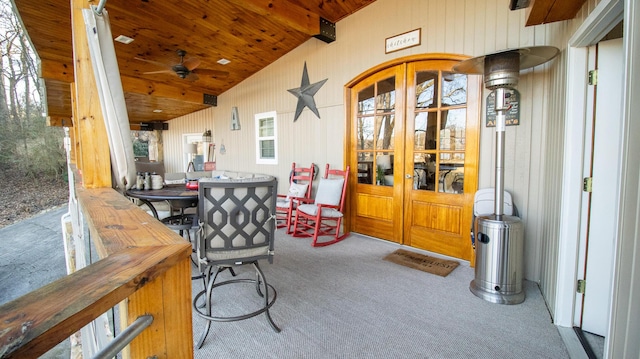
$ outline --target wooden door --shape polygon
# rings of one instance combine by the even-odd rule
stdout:
[[[402,183],[401,176],[403,172],[396,169],[402,166],[403,151],[404,93],[405,65],[402,64],[379,72],[358,83],[351,91],[352,115],[352,131],[353,135],[350,139],[350,164],[357,176],[352,176],[350,200],[352,231],[396,242],[402,244]],[[394,184],[399,182],[400,186]]]
[[[471,259],[470,231],[472,216],[473,196],[477,188],[477,169],[480,104],[478,96],[480,92],[479,77],[451,73],[451,68],[462,59],[447,56],[431,60],[404,62],[370,74],[355,83],[350,90],[349,155],[350,168],[357,168],[357,176],[352,177],[350,189],[350,227],[352,231],[467,260]]]
[[[477,178],[479,100],[479,77],[452,73],[451,69],[458,61],[441,61],[417,62],[408,64],[406,127],[405,139],[404,232],[404,244],[466,260],[471,260],[470,230],[473,211],[473,198],[477,188]]]

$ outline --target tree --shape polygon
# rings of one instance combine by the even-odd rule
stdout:
[[[61,128],[47,127],[44,113],[43,98],[44,89],[40,85],[38,77],[37,58],[33,50],[28,37],[9,3],[3,1],[0,5],[0,52],[1,60],[0,121],[0,169],[17,168],[25,175],[52,176],[60,177],[65,171],[65,156],[62,148],[63,132]]]

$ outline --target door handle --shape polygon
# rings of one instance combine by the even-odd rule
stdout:
[[[407,179],[411,179],[414,177],[410,174],[406,174],[405,177]]]

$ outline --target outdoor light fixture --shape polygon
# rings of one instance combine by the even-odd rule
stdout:
[[[206,130],[203,134],[202,138],[202,142],[211,142],[212,138],[211,130]]]

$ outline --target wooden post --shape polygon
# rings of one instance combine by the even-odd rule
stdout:
[[[132,295],[120,305],[122,322],[120,327],[125,328],[139,316],[150,313],[154,315],[154,323],[137,337],[123,353],[124,358],[145,358],[152,356],[159,358],[193,358],[193,345],[191,315],[191,298],[190,261],[187,255],[184,260],[161,276],[146,284]],[[75,84],[72,95],[76,156],[76,164],[81,171],[82,186],[86,189],[112,187],[110,152],[96,82],[94,77],[82,10],[90,7],[91,3],[84,0],[71,0],[71,9]],[[102,258],[110,253],[101,253]],[[130,243],[132,247],[140,243]],[[98,239],[102,236],[91,236]]]
[[[80,150],[76,159],[78,167],[82,172],[82,183],[85,188],[111,187],[111,167],[109,147],[96,82],[94,76],[82,12],[82,8],[89,8],[91,3],[84,0],[71,0],[72,33],[74,62],[75,92],[71,97],[75,97],[74,120],[74,128],[77,128],[76,139]]]
[[[191,299],[191,281],[186,282],[181,279],[191,276],[191,264],[189,260],[185,260],[178,265],[171,268],[163,275],[130,296],[120,307],[122,312],[122,308],[126,306],[126,313],[120,317],[127,315],[126,322],[131,323],[144,314],[153,314],[154,320],[152,324],[130,343],[128,350],[123,351],[123,357],[136,358],[193,358],[193,346],[188,344],[193,342]]]
[[[77,139],[78,137],[77,126],[72,126],[69,128],[70,144],[70,163],[75,165],[76,169],[80,169],[78,160],[79,156],[79,144]],[[69,85],[71,94],[72,118],[72,123],[75,117],[76,113],[75,83],[70,83]]]

